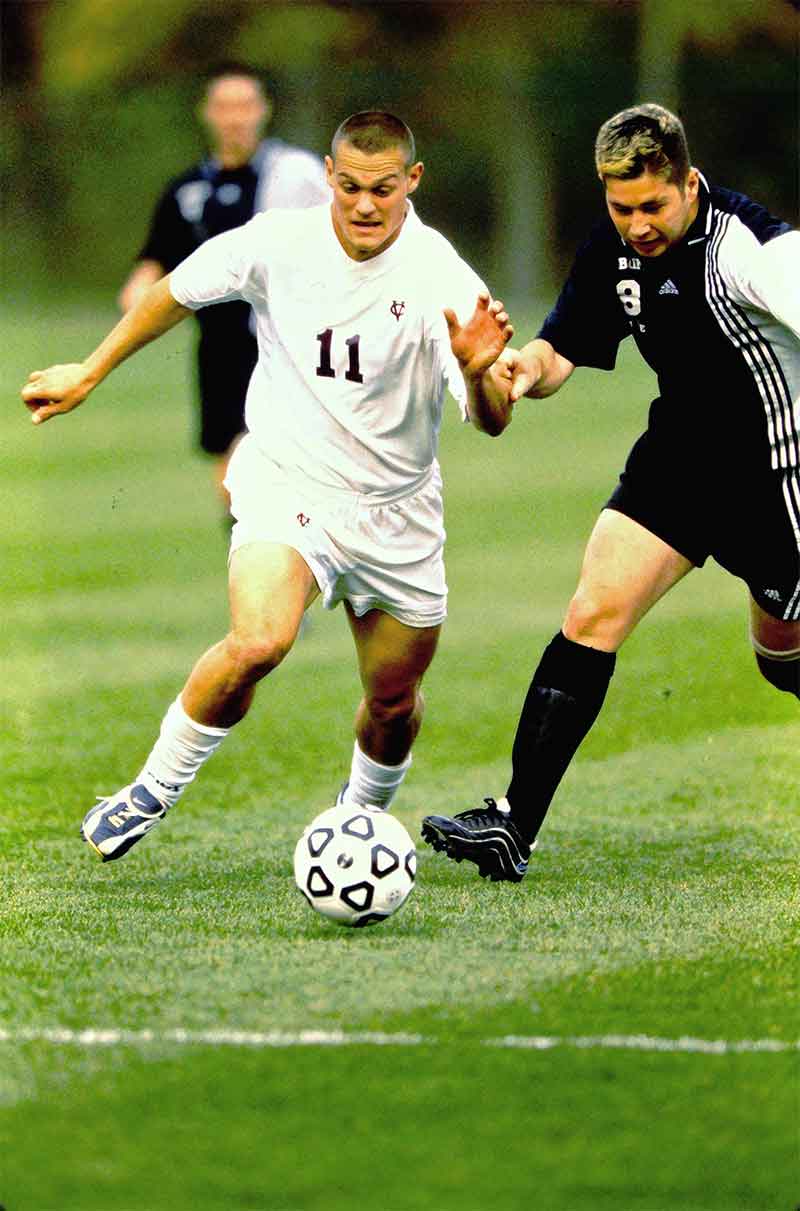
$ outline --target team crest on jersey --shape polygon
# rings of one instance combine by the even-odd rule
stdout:
[[[390,309],[391,314],[393,315],[398,322],[403,314],[405,309],[405,302],[393,300]]]
[[[201,221],[205,204],[213,191],[213,187],[206,181],[192,181],[181,186],[176,192],[175,197],[182,216],[188,222],[193,223]]]
[[[241,197],[242,193],[241,187],[236,183],[230,182],[222,185],[217,189],[216,194],[217,199],[221,204],[226,206],[238,203]]]

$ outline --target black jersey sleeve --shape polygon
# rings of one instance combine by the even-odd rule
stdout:
[[[198,243],[193,234],[191,226],[182,216],[176,199],[174,186],[170,186],[161,197],[154,212],[147,237],[137,256],[138,261],[147,259],[159,262],[166,272],[170,272],[196,248]]]
[[[711,203],[724,212],[729,212],[736,215],[744,225],[762,245],[792,230],[791,225],[773,215],[761,205],[745,195],[715,185],[711,190]]]
[[[579,249],[568,277],[554,305],[537,335],[552,344],[556,351],[575,365],[610,370],[614,368],[619,344],[630,332],[629,324],[615,292],[615,247],[601,228],[597,228]]]

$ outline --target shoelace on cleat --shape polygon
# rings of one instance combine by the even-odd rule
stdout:
[[[488,825],[500,823],[504,824],[511,823],[510,818],[507,813],[501,813],[497,807],[496,802],[493,798],[487,797],[483,801],[486,806],[470,809],[456,815],[455,819],[475,822]]]

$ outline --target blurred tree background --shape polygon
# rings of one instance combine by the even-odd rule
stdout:
[[[694,161],[714,181],[744,190],[793,223],[798,215],[798,8],[796,0],[514,0],[331,0],[327,3],[274,3],[269,0],[0,0],[2,60],[3,275],[6,293],[19,298],[47,281],[63,290],[115,291],[142,242],[154,203],[167,180],[203,154],[202,135],[195,118],[201,72],[219,59],[242,58],[263,68],[277,104],[271,132],[324,154],[338,120],[355,110],[378,105],[397,110],[414,129],[427,173],[418,201],[422,216],[445,232],[501,294],[516,300],[551,286],[565,268],[583,231],[603,205],[593,177],[592,148],[597,126],[613,112],[640,99],[657,99],[680,112],[686,122]]]

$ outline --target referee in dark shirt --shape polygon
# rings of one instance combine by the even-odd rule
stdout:
[[[208,75],[201,115],[209,136],[212,155],[170,182],[158,203],[145,244],[119,296],[120,309],[127,312],[154,282],[171,271],[207,239],[247,222],[257,212],[274,206],[303,208],[330,200],[322,161],[306,151],[262,135],[273,108],[257,72],[244,64],[223,64]],[[197,377],[201,407],[199,441],[201,448],[214,458],[214,479],[227,508],[227,496],[223,484],[228,458],[244,428],[245,397],[258,352],[248,303],[230,302],[198,311]]]
[[[658,378],[660,395],[651,405],[647,429],[634,445],[618,483],[590,536],[578,585],[561,629],[543,653],[526,697],[513,746],[511,782],[504,797],[452,817],[430,816],[423,822],[423,837],[451,858],[472,860],[491,879],[521,881],[552,797],[568,765],[602,707],[619,647],[660,597],[710,556],[749,587],[752,643],[760,672],[777,689],[800,697],[800,233],[745,196],[709,185],[691,164],[682,123],[661,106],[645,104],[618,113],[601,127],[596,144],[596,168],[605,190],[607,214],[579,250],[570,275],[537,337],[511,358],[511,403],[527,394],[538,399],[555,393],[579,365],[613,370],[619,343],[630,334]]]

